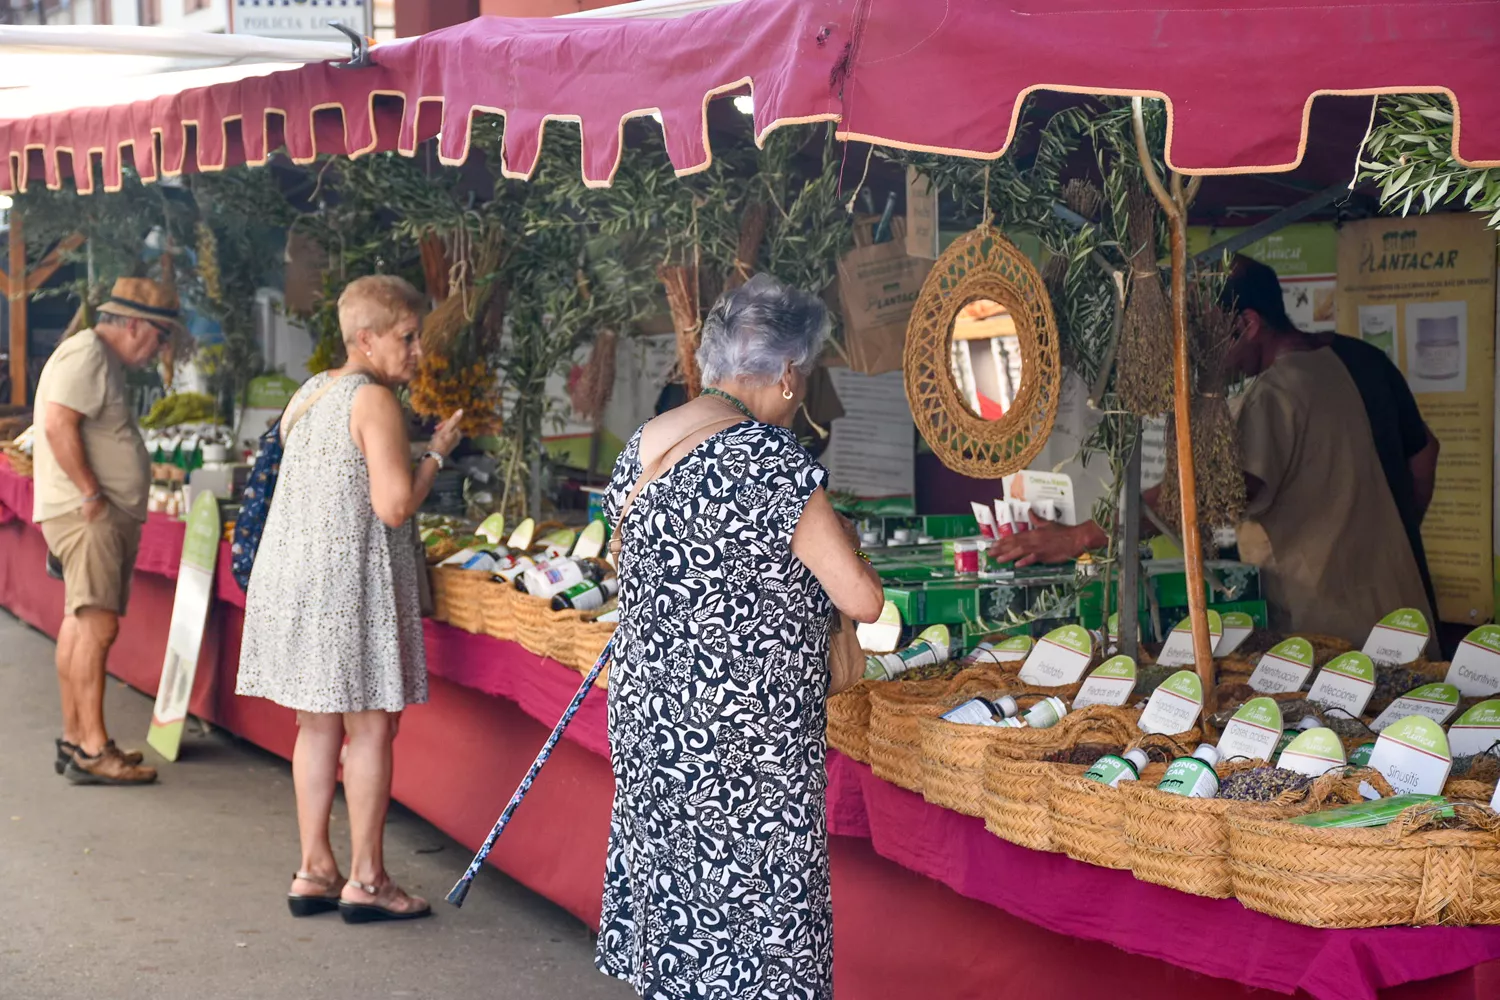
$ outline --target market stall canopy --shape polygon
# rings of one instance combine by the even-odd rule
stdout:
[[[1169,103],[1168,163],[1190,174],[1290,171],[1305,152],[1310,104],[1316,95],[1442,92],[1453,98],[1455,154],[1469,167],[1500,166],[1500,93],[1491,76],[1500,59],[1500,0],[1371,3],[1330,0],[1314,5],[1281,0],[1177,0],[1173,3],[1100,5],[1094,0],[746,0],[708,8],[691,2],[643,4],[649,16],[546,20],[485,18],[373,49],[376,67],[345,71],[324,63],[108,106],[90,106],[0,122],[0,191],[41,178],[55,188],[71,173],[80,190],[92,190],[91,159],[99,158],[106,187],[118,186],[125,163],[147,178],[264,161],[281,146],[297,161],[394,149],[413,154],[421,141],[435,137],[444,163],[466,159],[473,116],[488,111],[506,116],[502,170],[511,177],[530,176],[548,120],[579,122],[583,137],[582,172],[588,184],[607,186],[622,154],[624,121],[659,116],[672,164],[683,174],[710,164],[706,105],[716,95],[753,92],[756,136],[791,122],[837,121],[842,137],[970,156],[998,157],[1014,137],[1024,97],[1033,90],[1158,96]]]

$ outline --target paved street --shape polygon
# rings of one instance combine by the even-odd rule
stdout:
[[[0,610],[0,879],[6,913],[0,921],[0,996],[8,1000],[257,1000],[286,997],[334,1000],[392,997],[504,1000],[627,1000],[634,992],[594,971],[592,936],[577,920],[492,869],[483,872],[461,911],[440,899],[469,859],[469,852],[418,818],[394,806],[387,838],[387,864],[405,888],[433,900],[436,917],[407,925],[347,926],[334,914],[294,921],[283,897],[298,860],[290,765],[226,734],[190,735],[181,761],[167,765],[146,748],[148,761],[163,769],[158,785],[140,789],[71,786],[52,769],[58,715],[52,642]],[[151,704],[146,697],[111,679],[106,716],[120,745],[143,748]],[[347,862],[347,824],[341,801],[334,809],[334,850]]]

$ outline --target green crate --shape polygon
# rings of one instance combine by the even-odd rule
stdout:
[[[918,628],[934,624],[956,625],[981,620],[985,593],[990,589],[975,583],[960,584],[938,583],[920,587],[885,587],[885,598],[895,604],[904,623]]]
[[[930,537],[937,539],[946,539],[976,537],[980,534],[978,523],[973,515],[926,515],[921,518],[923,532]]]

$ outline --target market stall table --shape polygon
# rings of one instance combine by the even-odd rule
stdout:
[[[828,804],[835,898],[836,980],[840,998],[994,996],[999,986],[1037,996],[1085,996],[1106,982],[1118,997],[1254,997],[1298,993],[1321,998],[1484,997],[1500,991],[1500,949],[1500,928],[1395,928],[1335,932],[1301,927],[1248,911],[1234,900],[1206,900],[1134,880],[1132,875],[1010,845],[985,831],[981,821],[953,813],[874,777],[867,767],[830,751]],[[432,685],[430,702],[404,715],[393,792],[396,799],[467,845],[478,844],[580,681],[577,673],[516,646],[428,621],[426,631]],[[603,691],[588,700],[492,858],[500,868],[596,927],[612,786],[607,756]],[[296,736],[293,714],[277,705],[233,695],[244,599],[221,557],[218,592],[192,702],[193,713],[285,758]],[[147,524],[132,600],[109,669],[133,687],[154,694],[161,664],[182,541],[181,523],[156,515]],[[31,481],[0,468],[0,603],[33,626],[55,635],[60,616],[61,585],[43,574],[44,542],[30,519]],[[443,917],[481,922],[484,915],[467,911]],[[177,767],[192,767],[190,743]]]

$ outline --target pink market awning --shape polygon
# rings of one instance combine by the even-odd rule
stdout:
[[[1170,105],[1169,161],[1186,173],[1223,174],[1289,170],[1305,151],[1308,108],[1314,95],[1444,91],[1459,109],[1454,151],[1469,166],[1500,166],[1500,90],[1492,79],[1500,58],[1500,0],[1296,3],[1286,0],[1183,0],[1146,6],[1073,0],[742,0],[668,20],[482,19],[374,49],[377,67],[346,71],[319,64],[112,106],[80,108],[0,123],[0,192],[42,178],[52,188],[71,176],[81,191],[91,190],[90,158],[100,159],[107,188],[118,186],[122,164],[131,163],[145,179],[264,161],[283,145],[294,161],[395,149],[408,154],[436,135],[444,163],[465,159],[472,116],[491,111],[506,116],[503,170],[512,177],[531,174],[548,120],[580,122],[583,138],[582,176],[592,185],[607,185],[620,161],[624,121],[659,113],[671,162],[683,174],[710,163],[706,104],[718,94],[754,91],[756,136],[791,122],[836,121],[843,137],[972,156],[999,156],[1011,142],[1024,95],[1036,90],[1163,96]]]

